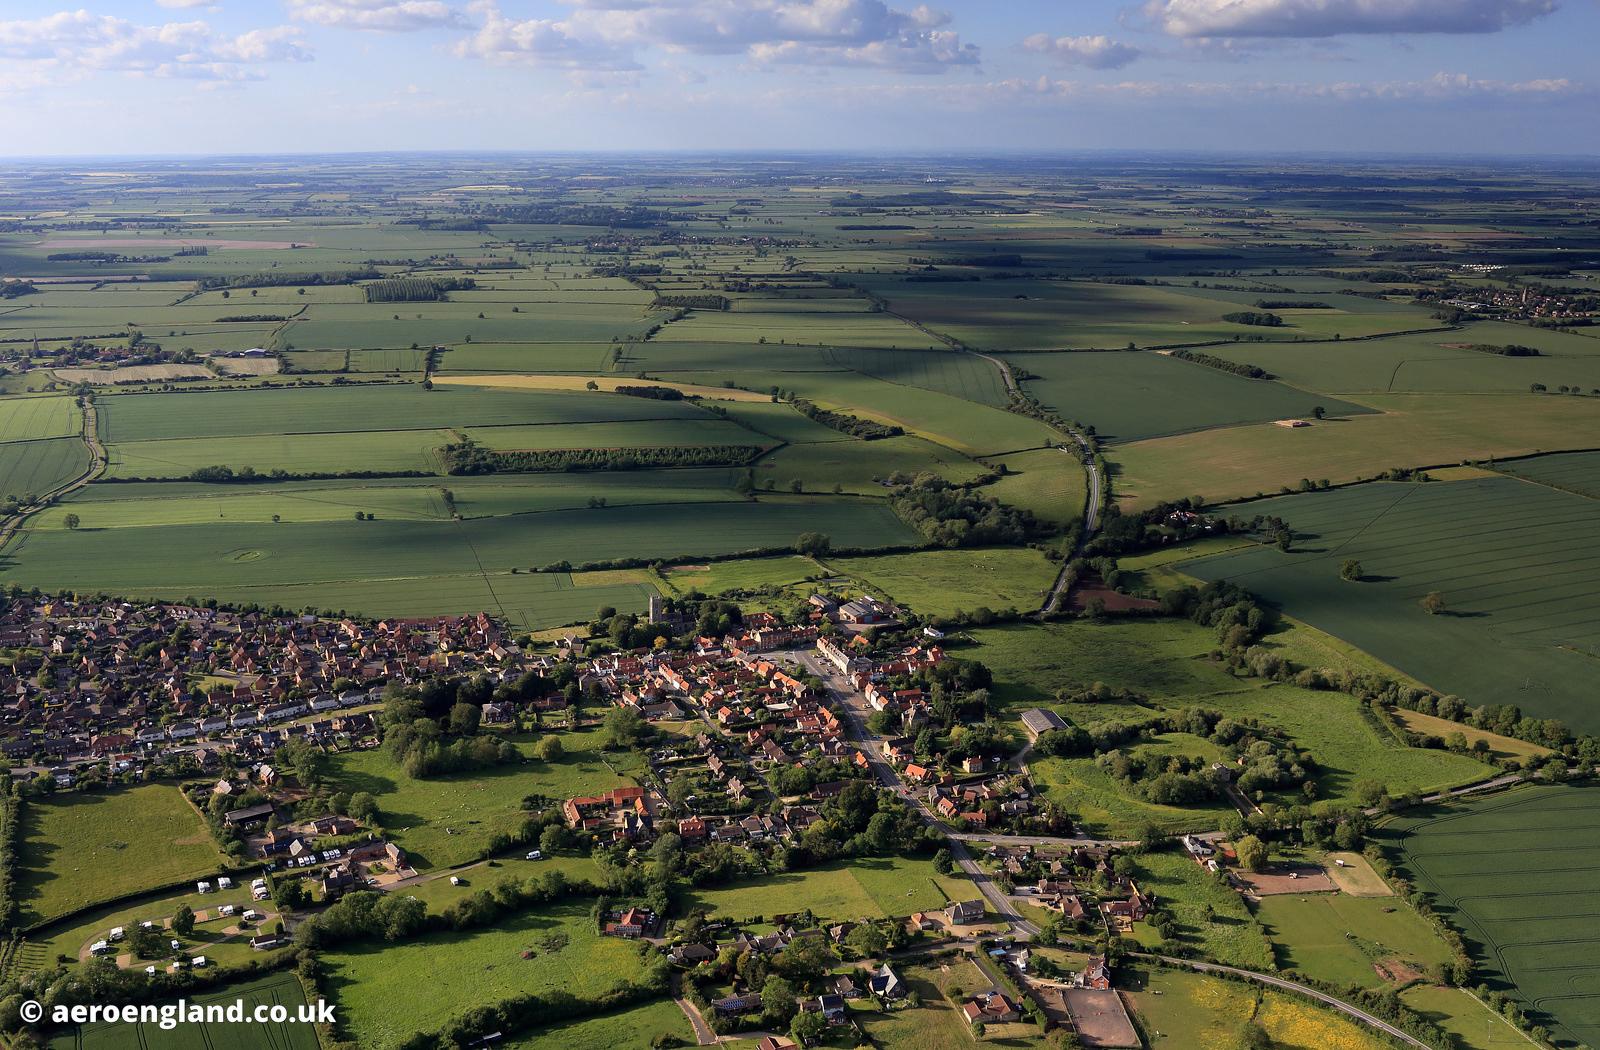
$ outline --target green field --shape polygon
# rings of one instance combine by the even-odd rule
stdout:
[[[1139,857],[1136,881],[1145,894],[1153,894],[1176,919],[1173,928],[1178,941],[1200,949],[1205,956],[1224,963],[1258,971],[1271,971],[1273,957],[1270,943],[1239,894],[1180,851],[1149,854]],[[1137,939],[1153,938],[1154,932],[1142,923],[1135,926]]]
[[[33,494],[40,495],[49,492],[83,474],[89,466],[90,458],[84,442],[77,437],[8,442],[0,444],[0,496]]]
[[[663,402],[599,392],[524,391],[485,387],[440,385],[429,391],[415,384],[383,384],[357,387],[297,387],[274,390],[207,390],[178,393],[127,394],[104,397],[99,404],[101,435],[109,443],[157,440],[269,435],[426,430],[450,427],[590,423],[659,419],[706,419],[704,412],[684,402]]]
[[[1250,589],[1296,617],[1351,642],[1436,688],[1462,696],[1470,703],[1515,703],[1534,716],[1559,718],[1582,732],[1600,728],[1600,712],[1592,701],[1600,670],[1590,656],[1590,622],[1600,606],[1600,570],[1587,555],[1600,539],[1600,517],[1587,499],[1503,477],[1430,484],[1379,483],[1250,504],[1249,511],[1285,517],[1297,536],[1291,554],[1260,546],[1186,563],[1184,572],[1206,579],[1228,579]],[[1445,595],[1449,612],[1431,617],[1417,605],[1433,590]],[[1367,578],[1356,583],[1339,579],[1345,559],[1359,559]]]
[[[29,926],[99,902],[216,873],[224,861],[201,817],[172,785],[150,784],[100,793],[83,793],[34,799],[25,803],[17,894],[22,903],[21,925]]]
[[[602,994],[635,977],[641,964],[637,943],[599,936],[590,915],[591,902],[580,898],[508,917],[493,927],[472,932],[431,934],[398,944],[362,944],[324,954],[330,972],[325,985],[337,1005],[341,1028],[365,1050],[386,1050],[417,1032],[440,1028],[470,1004],[486,1004],[531,991],[567,991],[579,996]]]
[[[517,829],[524,814],[522,800],[530,795],[553,801],[581,794],[594,794],[635,783],[631,776],[640,763],[632,753],[602,754],[600,730],[560,734],[567,753],[554,764],[531,758],[523,765],[501,766],[469,773],[420,779],[408,778],[384,750],[348,752],[333,757],[328,780],[338,791],[369,791],[377,798],[380,823],[389,837],[403,847],[417,870],[453,866],[482,856],[494,835]],[[531,741],[522,741],[524,753],[532,754]]]
[[[1404,968],[1411,973],[1426,974],[1430,965],[1447,962],[1451,957],[1448,947],[1426,920],[1394,897],[1356,897],[1335,893],[1302,896],[1290,894],[1263,897],[1255,915],[1273,943],[1277,965],[1341,987],[1352,985],[1374,988],[1390,986],[1375,969],[1375,963]]]
[[[1125,507],[1143,507],[1162,500],[1197,495],[1215,501],[1250,497],[1297,486],[1303,478],[1339,483],[1372,478],[1393,467],[1427,467],[1593,446],[1596,426],[1600,424],[1600,402],[1595,399],[1511,393],[1450,395],[1386,394],[1361,395],[1360,402],[1381,412],[1323,421],[1302,429],[1288,429],[1265,423],[1156,438],[1117,447],[1114,453],[1114,487]]]
[[[779,495],[753,501],[668,503],[642,510],[628,506],[499,515],[455,521],[424,518],[355,521],[353,511],[334,520],[259,522],[268,505],[256,501],[251,520],[102,528],[95,515],[107,512],[116,521],[117,510],[78,509],[84,527],[73,532],[51,527],[54,516],[0,554],[0,578],[51,588],[111,588],[127,595],[177,598],[210,595],[234,601],[367,611],[376,614],[490,610],[520,625],[551,626],[588,618],[608,598],[570,595],[562,576],[529,575],[528,570],[566,561],[668,558],[687,554],[713,556],[792,545],[803,532],[826,532],[836,547],[864,549],[917,544],[921,538],[882,502],[843,497]],[[648,594],[635,587],[622,596],[631,606]],[[91,542],[98,554],[92,563],[82,557]]]
[[[1430,893],[1443,917],[1462,931],[1479,967],[1493,986],[1513,988],[1537,1019],[1565,1039],[1594,1046],[1600,1033],[1600,982],[1591,963],[1600,940],[1600,888],[1592,877],[1600,847],[1600,795],[1595,788],[1536,786],[1469,803],[1458,803],[1399,818],[1386,827],[1384,836],[1420,889]]]
[[[74,397],[62,396],[43,397],[9,397],[0,399],[0,443],[76,436],[82,431],[83,417]]]
[[[1580,452],[1544,456],[1501,463],[1494,468],[1510,475],[1564,491],[1593,498],[1600,498],[1600,453]]]
[[[52,1036],[46,1045],[52,1050],[141,1050],[157,1046],[174,1050],[210,1050],[223,1046],[240,1050],[317,1050],[320,1044],[314,1026],[291,1020],[282,1023],[246,1024],[211,1023],[181,1024],[170,1030],[163,1030],[158,1023],[117,1023],[83,1026],[71,1032]],[[305,990],[295,973],[278,973],[264,978],[187,998],[191,1004],[231,1006],[237,1000],[243,1000],[247,1014],[257,1005],[284,1005],[294,1018],[294,1012],[307,1004]]]
[[[1129,1003],[1155,1047],[1165,1050],[1235,1050],[1245,1044],[1239,1042],[1241,1026],[1252,1020],[1266,1031],[1274,1046],[1303,1050],[1383,1050],[1391,1045],[1376,1033],[1339,1014],[1318,1008],[1301,997],[1285,993],[1261,992],[1246,985],[1180,970],[1140,968],[1129,973]]]
[[[773,875],[731,886],[694,890],[684,897],[684,909],[741,920],[809,911],[820,920],[847,921],[886,917],[905,917],[916,911],[940,910],[952,899],[976,899],[978,890],[962,876],[937,876],[928,860],[888,857],[860,859],[826,867]]]
[[[1222,426],[1310,416],[1314,407],[1323,405],[1330,415],[1343,416],[1371,411],[1363,407],[1275,382],[1242,378],[1218,369],[1155,353],[1069,353],[1017,355],[1009,358],[1014,368],[1041,377],[1022,381],[1025,391],[1062,416],[1093,426],[1102,439],[1122,443]]]
[[[611,1014],[603,1015],[520,1034],[497,1045],[508,1050],[653,1050],[658,1036],[669,1035],[681,1041],[679,1045],[694,1045],[694,1035],[682,1010],[673,1001],[663,1000]]]
[[[1039,608],[1053,583],[1059,567],[1036,550],[986,549],[925,551],[907,554],[826,559],[826,564],[837,573],[849,576],[874,594],[881,593],[924,616],[943,616],[984,607],[994,610],[1014,608],[1024,612]]]

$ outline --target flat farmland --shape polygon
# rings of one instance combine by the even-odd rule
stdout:
[[[73,397],[67,396],[0,397],[0,442],[8,442],[76,436],[80,433],[83,425],[82,413]]]
[[[1592,625],[1600,610],[1600,561],[1593,552],[1600,539],[1600,514],[1588,499],[1504,477],[1431,484],[1378,483],[1249,504],[1250,512],[1283,516],[1297,535],[1291,554],[1265,547],[1238,550],[1184,564],[1183,571],[1204,580],[1227,579],[1245,586],[1299,619],[1350,642],[1433,687],[1460,695],[1470,703],[1515,703],[1534,716],[1559,718],[1583,733],[1600,729],[1600,709],[1593,701],[1600,674],[1592,657]],[[1432,617],[1418,606],[1422,596],[1434,591],[1444,594],[1449,612]],[[1357,583],[1340,579],[1340,567],[1345,559],[1359,560],[1367,576]]]
[[[1113,453],[1117,473],[1116,488],[1126,506],[1143,507],[1163,499],[1198,494],[1215,501],[1247,497],[1297,485],[1301,478],[1326,479],[1339,483],[1372,477],[1391,467],[1421,467],[1590,447],[1600,423],[1600,400],[1530,394],[1477,395],[1363,394],[1361,401],[1381,413],[1326,420],[1294,431],[1265,423],[1157,438],[1120,446]]]
[[[89,1024],[51,1037],[45,1045],[51,1050],[139,1050],[156,1045],[168,1050],[209,1050],[220,1045],[241,1050],[318,1050],[319,1040],[314,1026],[290,1021],[281,1023],[241,1024],[216,1023],[182,1024],[171,1030],[162,1030],[158,1025],[122,1022]],[[189,1004],[230,1006],[237,1000],[244,1000],[247,1015],[255,1005],[283,1005],[292,1012],[306,1005],[305,990],[295,973],[285,972],[189,997]]]
[[[447,521],[453,512],[467,519],[587,508],[596,497],[615,507],[679,503],[748,502],[734,490],[735,473],[732,469],[708,468],[658,471],[530,474],[356,481],[303,481],[257,485],[210,485],[192,482],[102,483],[80,490],[30,520],[30,529],[62,529],[66,513],[77,513],[85,529],[139,528],[158,525],[270,523],[277,517],[281,523],[344,522],[361,510],[382,520]]]
[[[1015,369],[1041,377],[1022,381],[1025,391],[1062,415],[1093,426],[1103,439],[1122,443],[1228,425],[1310,416],[1315,405],[1323,405],[1331,415],[1360,414],[1371,410],[1319,394],[1298,390],[1280,383],[1239,377],[1220,370],[1152,352],[1072,353],[1016,355],[1009,359]]]
[[[774,343],[816,346],[915,349],[939,349],[943,343],[898,318],[886,313],[818,313],[812,312],[776,313],[692,312],[685,319],[666,325],[654,338],[661,343],[688,342]]]
[[[46,493],[66,483],[87,470],[90,461],[87,448],[81,438],[71,437],[0,443],[0,496]]]
[[[480,304],[396,303],[314,308],[306,318],[296,320],[279,330],[274,340],[276,349],[402,349],[461,343],[552,342],[609,342],[614,338],[642,338],[648,329],[666,316],[635,307],[577,304],[560,304],[539,309],[520,306],[514,314],[510,305],[482,308]],[[460,307],[455,310],[433,309],[440,307]]]
[[[227,594],[270,605],[319,593],[330,600],[307,602],[321,608],[367,608],[386,596],[421,614],[437,601],[440,612],[460,609],[460,592],[432,590],[440,578],[454,579],[472,595],[488,597],[468,606],[511,614],[523,602],[541,603],[550,590],[543,581],[511,576],[505,602],[496,598],[507,573],[565,561],[576,564],[607,559],[718,555],[792,545],[800,534],[813,530],[828,533],[837,548],[870,548],[918,544],[921,537],[881,502],[838,497],[773,496],[756,501],[662,504],[644,512],[625,506],[449,520],[344,520],[271,524],[222,522],[97,529],[89,515],[79,530],[40,529],[0,554],[0,572],[6,579],[53,588],[112,588],[124,594],[162,598]],[[581,602],[585,619],[602,600]],[[98,557],[91,563],[82,556],[92,543]]]
[[[110,443],[171,439],[284,434],[313,434],[368,431],[423,430],[455,426],[611,422],[627,420],[707,418],[704,412],[686,403],[657,401],[599,392],[527,391],[440,385],[430,392],[415,384],[388,384],[365,387],[328,387],[126,395],[104,398],[100,406],[102,437]]]
[[[999,367],[975,355],[947,350],[933,351],[849,349],[829,349],[823,355],[825,360],[888,381],[930,390],[1002,408],[1009,404],[1009,396]]]
[[[339,432],[324,434],[265,434],[233,437],[187,438],[118,442],[107,447],[109,479],[162,478],[184,478],[203,466],[225,465],[237,470],[247,466],[261,473],[280,469],[290,473],[333,474],[350,470],[436,473],[444,469],[436,450],[456,439],[452,431],[444,429]]]
[[[1259,365],[1297,386],[1336,393],[1523,393],[1535,382],[1555,389],[1563,384],[1588,390],[1600,386],[1600,340],[1504,323],[1481,323],[1454,330],[1425,332],[1356,341],[1226,345],[1205,351],[1232,361]],[[1467,348],[1473,344],[1534,346],[1541,351],[1537,357],[1507,357]]]
[[[417,1032],[437,1029],[461,1012],[460,1003],[487,1004],[537,989],[546,994],[559,990],[581,996],[603,994],[633,978],[640,966],[640,944],[599,935],[590,916],[590,902],[581,899],[507,917],[493,927],[465,933],[438,933],[395,944],[363,944],[324,954],[329,970],[326,985],[337,1004],[342,1027],[363,1049],[382,1050],[398,1046]]]
[[[17,881],[23,927],[111,898],[215,873],[224,861],[201,817],[172,785],[149,784],[107,792],[36,798],[26,802]]]
[[[513,342],[485,343],[451,343],[440,359],[440,372],[446,375],[473,375],[481,373],[563,373],[596,374],[604,372],[611,364],[619,345],[606,342],[579,342],[563,343]]]
[[[1011,412],[949,395],[880,380],[861,373],[811,370],[759,370],[749,366],[712,372],[663,370],[652,362],[649,374],[705,385],[719,385],[727,380],[753,390],[781,389],[831,409],[903,427],[907,431],[968,455],[984,456],[1043,447],[1066,439],[1044,424]]]
[[[1591,787],[1534,786],[1482,800],[1437,808],[1393,821],[1384,834],[1420,888],[1432,894],[1442,916],[1461,930],[1492,985],[1513,986],[1538,1019],[1563,1039],[1593,1046],[1600,1037],[1600,983],[1591,964],[1600,941],[1600,887],[1592,875],[1600,856],[1600,793]]]
[[[1579,452],[1544,456],[1499,463],[1493,468],[1506,474],[1557,489],[1600,500],[1600,453]]]
[[[746,446],[767,444],[764,439],[732,422],[708,417],[697,419],[675,418],[628,420],[578,424],[564,423],[460,428],[473,440],[491,449],[512,450],[535,450],[589,448],[606,449],[711,446]]]
[[[884,480],[897,473],[912,477],[922,473],[933,473],[956,483],[972,482],[984,473],[984,467],[969,458],[926,439],[908,435],[872,441],[853,440],[794,444],[765,455],[754,466],[758,486],[772,482],[779,490],[787,490],[797,480],[806,491],[831,491],[837,484],[842,492],[883,497],[888,492]],[[747,431],[743,443],[751,441]]]

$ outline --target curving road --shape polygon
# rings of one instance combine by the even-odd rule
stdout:
[[[1378,1030],[1418,1050],[1435,1050],[1430,1045],[1411,1036],[1400,1029],[1361,1009],[1314,988],[1270,975],[1223,965],[1157,955],[1153,957],[1170,966],[1186,968],[1205,973],[1218,973],[1232,975],[1305,996]]]
[[[107,467],[107,455],[97,433],[97,409],[91,397],[83,405],[83,428],[81,437],[90,453],[90,463],[84,472],[65,484],[37,498],[34,503],[20,508],[0,526],[0,549],[4,548],[14,537],[28,518],[64,496],[81,489],[100,477]]]

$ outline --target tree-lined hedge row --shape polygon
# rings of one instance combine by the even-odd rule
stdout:
[[[440,450],[448,474],[455,475],[652,469],[668,467],[747,466],[766,450],[761,446],[692,446],[596,449],[492,450],[469,440],[447,445]]]
[[[1206,353],[1190,349],[1180,349],[1171,352],[1171,356],[1250,379],[1267,380],[1275,378],[1273,374],[1256,365],[1231,361]]]

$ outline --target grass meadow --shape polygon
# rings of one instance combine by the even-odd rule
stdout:
[[[394,944],[362,943],[323,954],[330,971],[324,983],[337,1005],[342,1029],[364,1049],[388,1050],[417,1032],[439,1028],[469,1004],[486,1004],[537,989],[544,992],[565,991],[577,995],[602,994],[631,979],[640,967],[640,944],[599,935],[590,917],[590,901],[577,899],[510,916],[490,928],[461,933],[437,933]]]
[[[173,785],[148,784],[99,793],[81,793],[33,799],[26,802],[18,878],[18,898],[22,903],[21,926],[29,926],[111,898],[214,874],[224,861],[202,819]]]
[[[950,900],[977,898],[977,889],[962,876],[939,876],[927,859],[884,857],[857,860],[825,867],[771,875],[735,885],[696,889],[685,895],[683,906],[686,911],[704,910],[707,914],[741,920],[769,919],[776,915],[809,911],[820,920],[847,921],[886,917],[902,917],[918,911],[942,909]]]
[[[388,836],[404,848],[419,871],[464,863],[482,855],[495,835],[515,828],[524,816],[523,799],[532,796],[555,801],[580,794],[592,794],[635,783],[630,774],[637,770],[638,759],[630,754],[603,754],[600,750],[601,732],[594,730],[559,734],[567,753],[553,764],[532,758],[523,764],[418,780],[408,777],[384,750],[346,752],[331,759],[329,781],[338,791],[370,791],[378,800],[379,822]],[[531,756],[532,740],[523,742],[523,750]]]
[[[681,1041],[678,1045],[694,1045],[694,1034],[682,1010],[672,1000],[661,1000],[622,1011],[523,1033],[498,1044],[506,1050],[547,1050],[552,1047],[560,1047],[564,1050],[653,1050],[661,1036],[671,1036]]]

